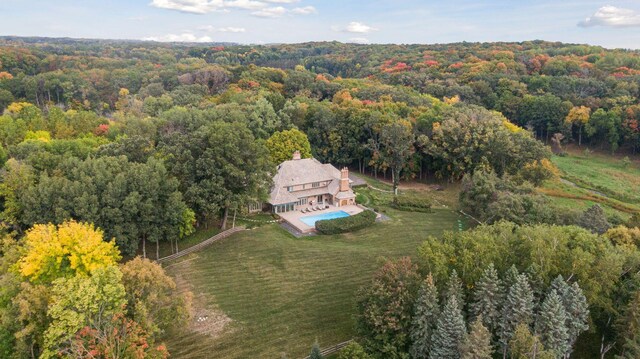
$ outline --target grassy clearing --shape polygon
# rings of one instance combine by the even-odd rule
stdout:
[[[608,197],[616,199],[620,201],[632,204],[640,205],[640,192],[633,189],[640,188],[640,167],[635,163],[629,163],[625,165],[623,161],[612,157],[591,154],[589,157],[574,155],[563,157],[554,157],[553,162],[561,169],[564,178],[577,184],[581,187],[595,191],[600,192]]]
[[[457,230],[460,217],[449,209],[436,208],[433,213],[402,212],[386,207],[381,207],[391,219],[354,233],[332,236],[319,236],[296,239],[277,225],[271,224],[232,236],[167,268],[169,273],[189,283],[196,296],[208,306],[222,311],[233,320],[223,334],[217,338],[188,332],[173,333],[167,343],[174,357],[205,358],[215,357],[226,358],[268,357],[277,358],[285,352],[290,359],[307,355],[313,342],[317,339],[321,346],[329,346],[353,337],[356,290],[367,283],[383,257],[392,258],[415,254],[417,246],[429,235],[439,235],[445,230]],[[368,190],[359,190],[381,202],[387,199],[377,197]],[[425,195],[417,192],[411,195]]]
[[[597,203],[601,205],[609,216],[615,215],[625,219],[632,213],[640,210],[640,192],[634,189],[640,188],[640,166],[637,161],[626,164],[621,159],[601,154],[591,153],[588,157],[573,151],[571,154],[565,157],[554,156],[552,160],[561,171],[561,177],[566,181],[548,181],[540,191],[554,198],[554,205],[571,210],[583,210]]]

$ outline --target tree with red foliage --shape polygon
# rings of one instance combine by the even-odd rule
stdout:
[[[151,339],[137,323],[125,317],[121,314],[117,314],[111,320],[106,323],[98,323],[82,328],[69,343],[68,347],[62,350],[59,354],[77,358],[144,359],[163,359],[168,358],[169,354],[165,346],[161,345],[155,346]]]

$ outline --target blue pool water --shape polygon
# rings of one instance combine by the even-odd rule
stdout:
[[[341,211],[330,212],[316,215],[310,216],[301,217],[300,220],[307,225],[311,227],[315,227],[315,223],[320,220],[326,220],[346,217],[350,216],[349,214],[341,210]]]

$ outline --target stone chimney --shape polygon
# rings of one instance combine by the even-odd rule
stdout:
[[[348,191],[350,189],[349,184],[349,171],[347,167],[344,167],[341,171],[341,175],[340,182],[339,191],[342,192]]]
[[[301,159],[301,155],[300,151],[298,151],[296,150],[293,154],[293,155],[292,159],[295,160],[299,160]]]

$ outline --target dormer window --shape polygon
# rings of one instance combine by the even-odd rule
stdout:
[[[293,186],[288,186],[287,189],[288,192],[292,192],[293,190]]]
[[[320,182],[316,182],[312,183],[312,188],[316,188],[320,187]]]

